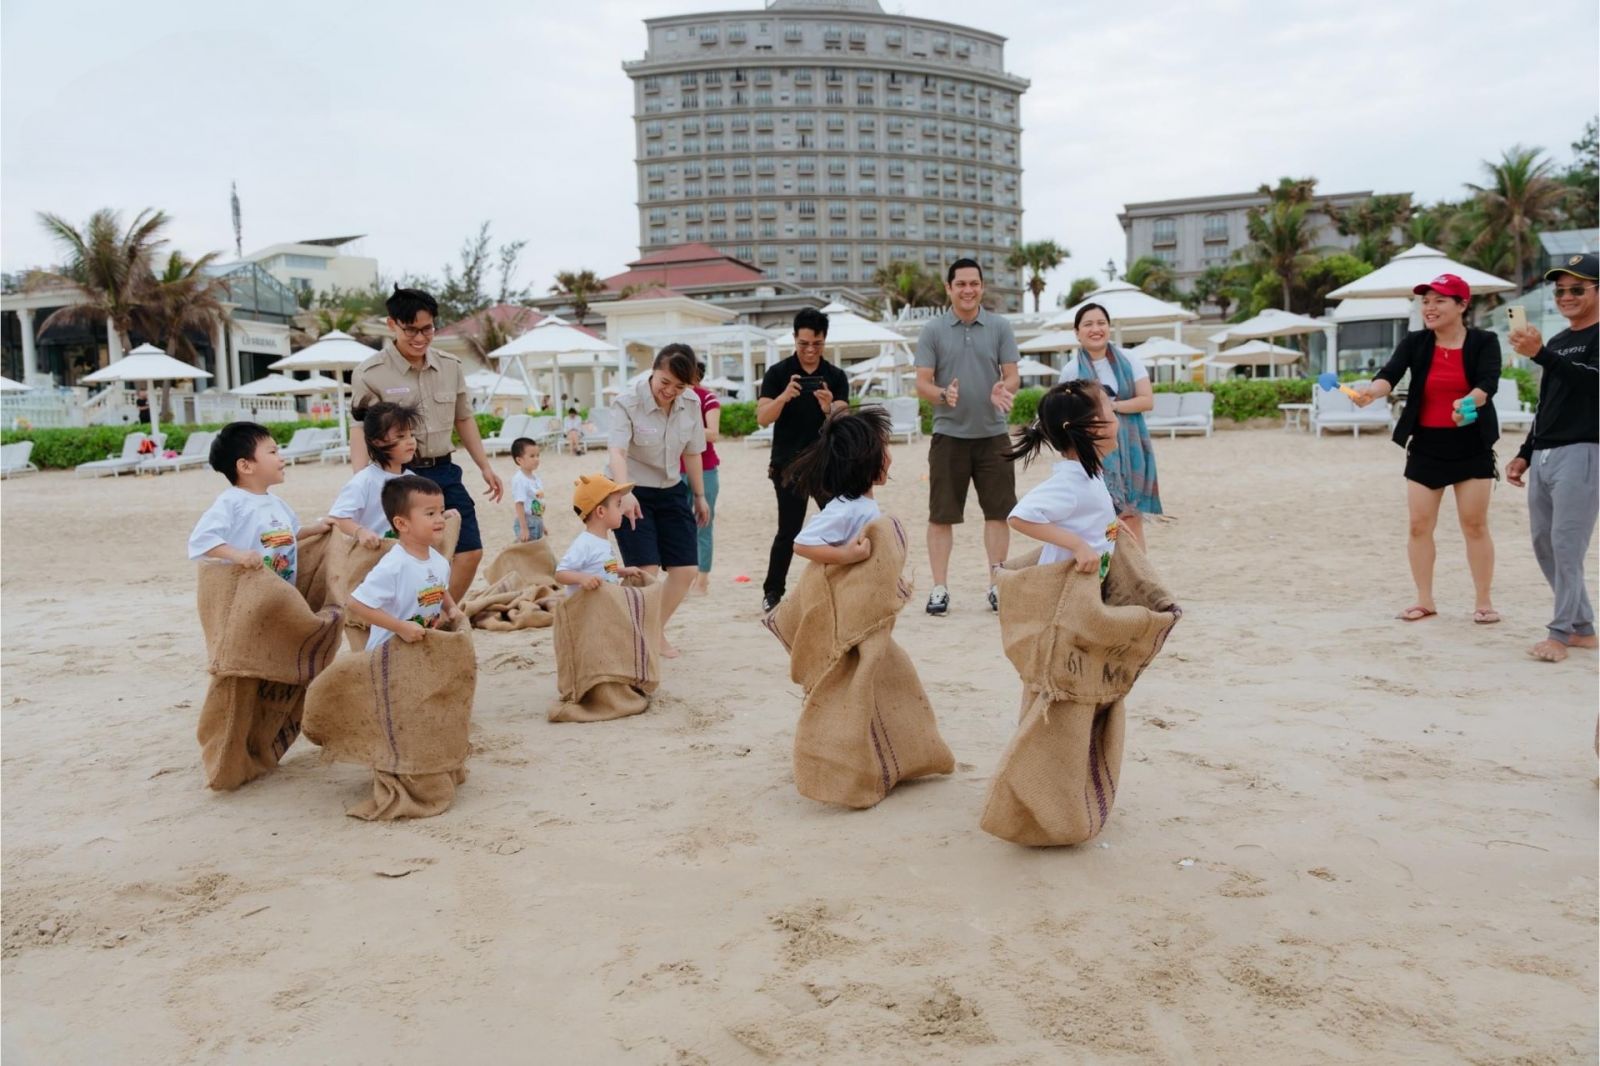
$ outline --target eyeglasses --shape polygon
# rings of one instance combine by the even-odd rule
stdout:
[[[1581,297],[1590,286],[1579,285],[1568,287],[1555,286],[1553,290],[1555,298],[1559,299],[1567,296],[1576,297]]]
[[[796,341],[795,346],[798,349],[815,350],[821,350],[825,348],[825,341],[821,340],[815,341]]]
[[[421,327],[412,327],[403,325],[399,327],[403,335],[408,339],[416,339],[420,337],[431,337],[435,335],[437,327],[433,325]]]

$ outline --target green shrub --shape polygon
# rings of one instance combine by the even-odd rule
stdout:
[[[1275,418],[1280,416],[1277,406],[1283,403],[1310,403],[1314,381],[1304,378],[1284,378],[1280,379],[1244,379],[1202,383],[1189,382],[1165,383],[1154,387],[1156,392],[1211,392],[1214,396],[1214,414],[1216,418],[1242,422],[1257,418]]]
[[[43,428],[0,433],[0,444],[33,440],[32,461],[42,469],[70,469],[80,464],[121,454],[123,438],[129,433],[148,430],[148,426],[93,426],[80,428]],[[161,427],[167,450],[181,451],[192,433],[200,431],[214,431],[222,428],[220,424],[198,425],[165,425]],[[337,422],[298,420],[293,422],[265,423],[267,429],[280,445],[287,443],[298,428],[332,428]]]
[[[1536,408],[1538,401],[1539,386],[1534,379],[1533,373],[1525,368],[1515,367],[1503,367],[1501,377],[1509,378],[1517,382],[1519,400],[1532,408]]]
[[[1026,425],[1036,417],[1038,405],[1046,390],[1041,387],[1026,387],[1016,393],[1008,419],[1010,425]]]
[[[754,432],[759,428],[756,421],[756,404],[752,402],[733,401],[721,403],[720,434],[726,438],[742,438]]]

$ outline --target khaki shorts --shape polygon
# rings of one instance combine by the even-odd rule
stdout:
[[[1011,445],[1009,434],[977,439],[957,438],[936,433],[932,436],[929,453],[929,522],[938,525],[962,524],[969,482],[975,485],[985,521],[1005,521],[1016,504],[1014,466],[1004,455]]]

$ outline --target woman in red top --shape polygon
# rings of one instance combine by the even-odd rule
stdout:
[[[1491,399],[1498,389],[1501,361],[1498,338],[1491,332],[1469,328],[1464,321],[1471,290],[1460,277],[1446,273],[1413,290],[1422,297],[1423,330],[1407,335],[1371,385],[1360,388],[1359,406],[1388,395],[1405,374],[1410,372],[1410,388],[1393,439],[1407,449],[1406,477],[1410,520],[1408,558],[1417,593],[1416,602],[1397,617],[1406,622],[1419,621],[1437,614],[1433,593],[1434,533],[1445,488],[1454,487],[1457,512],[1475,589],[1474,623],[1491,624],[1501,620],[1490,599],[1495,554],[1487,523],[1491,487],[1497,475],[1494,450],[1500,432]]]
[[[698,595],[709,593],[713,554],[713,531],[719,482],[718,469],[720,461],[715,450],[715,442],[720,439],[720,401],[716,393],[700,386],[707,370],[705,362],[698,362],[696,376],[692,386],[700,404],[700,409],[705,431],[706,449],[702,456],[704,489],[710,514],[708,521],[697,530],[698,554],[698,572],[691,589]]]

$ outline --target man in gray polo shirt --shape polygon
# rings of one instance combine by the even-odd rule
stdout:
[[[946,582],[955,524],[962,524],[969,483],[976,487],[983,515],[989,606],[998,610],[993,571],[1005,560],[1010,542],[1007,519],[1016,502],[1013,465],[1004,457],[1010,445],[1007,417],[1020,380],[1017,366],[1019,355],[1012,328],[1006,318],[982,308],[983,284],[981,266],[970,258],[953,261],[946,274],[951,310],[923,325],[916,351],[916,390],[934,409],[933,435],[929,453],[930,510],[927,539],[934,584],[926,609],[929,614],[944,615],[950,603]]]

